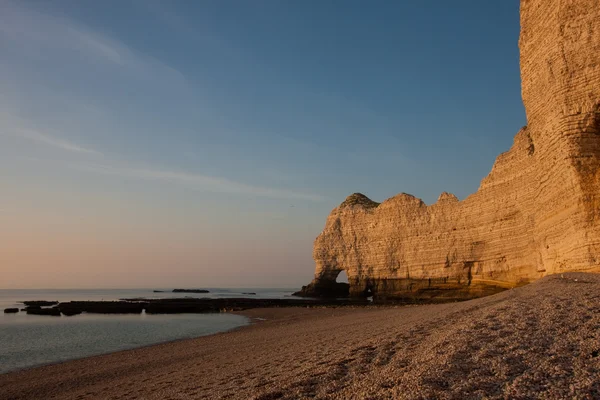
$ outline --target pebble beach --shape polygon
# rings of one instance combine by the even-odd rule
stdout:
[[[444,304],[394,307],[284,308],[256,309],[241,312],[252,321],[251,325],[228,332],[77,360],[0,375],[0,399],[370,399],[559,399],[564,398],[591,399],[600,397],[600,275],[569,273],[546,277],[532,284],[495,295],[470,301]]]

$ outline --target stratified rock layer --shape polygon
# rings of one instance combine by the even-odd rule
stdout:
[[[510,150],[498,157],[491,172],[482,182],[478,191],[462,201],[447,193],[442,193],[436,203],[428,206],[422,200],[407,194],[400,194],[379,204],[360,194],[351,195],[329,215],[324,230],[315,241],[313,256],[316,262],[315,279],[301,292],[306,295],[324,295],[342,270],[346,271],[350,285],[350,294],[428,300],[466,299],[491,293],[538,279],[545,275],[566,271],[597,271],[600,266],[600,0],[521,0],[521,38],[520,36],[522,95],[529,124],[518,132]]]

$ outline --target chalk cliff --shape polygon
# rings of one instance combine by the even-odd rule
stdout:
[[[360,194],[351,195],[329,215],[324,230],[315,240],[313,256],[316,263],[315,279],[301,291],[305,295],[327,295],[334,285],[337,276],[343,269],[348,274],[350,295],[432,300],[465,299],[491,293],[538,279],[546,275],[566,271],[600,271],[600,0],[521,0],[520,60],[523,100],[527,116],[527,126],[518,131],[511,149],[498,157],[489,175],[483,179],[477,192],[460,202],[453,194],[442,193],[436,203],[428,206],[422,200],[407,194],[399,194],[379,204]]]

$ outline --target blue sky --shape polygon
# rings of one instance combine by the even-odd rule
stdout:
[[[32,1],[0,0],[0,199],[0,269],[6,269],[1,287],[61,287],[218,286],[298,286],[312,279],[312,242],[324,225],[327,214],[349,194],[361,191],[378,202],[404,191],[432,203],[443,190],[462,198],[475,191],[500,152],[507,150],[525,118],[521,101],[518,57],[519,1],[328,1]]]

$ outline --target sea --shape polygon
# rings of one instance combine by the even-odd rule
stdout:
[[[229,330],[246,325],[250,322],[246,317],[227,313],[215,314],[172,314],[168,315],[134,314],[84,314],[68,317],[28,315],[24,312],[9,314],[3,313],[4,309],[14,307],[23,308],[22,301],[33,300],[44,300],[53,301],[118,300],[124,298],[171,298],[175,297],[222,298],[248,297],[255,298],[292,298],[293,289],[237,288],[233,289],[215,288],[206,288],[210,293],[171,293],[172,289],[145,289],[44,290],[0,290],[0,374],[21,369],[86,357],[176,340],[199,337]],[[154,290],[165,290],[161,293],[155,293]],[[242,293],[256,293],[254,296]]]

